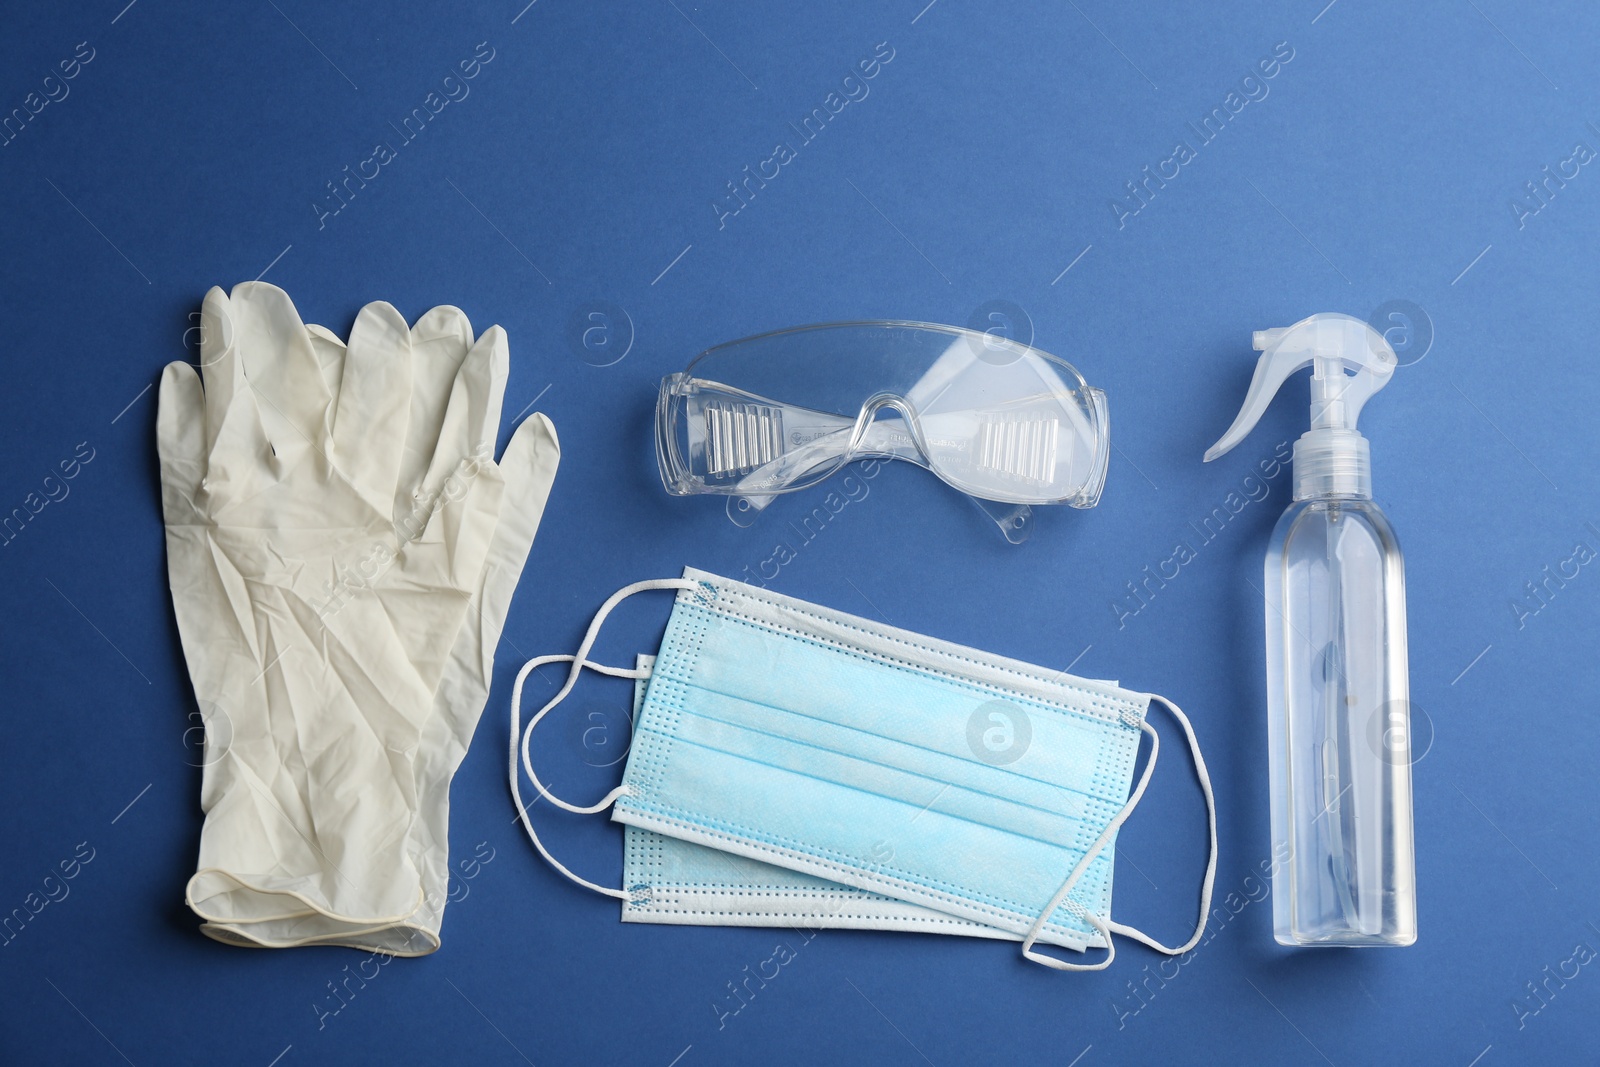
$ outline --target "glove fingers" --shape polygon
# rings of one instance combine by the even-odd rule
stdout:
[[[168,364],[162,374],[158,396],[157,443],[160,466],[164,515],[168,524],[193,521],[194,515],[194,499],[205,473],[205,400],[199,377],[189,364],[180,361]]]
[[[496,325],[485,332],[469,352],[454,383],[427,483],[434,506],[423,533],[403,550],[402,570],[429,585],[421,576],[430,572],[449,576],[442,581],[473,596],[480,593],[487,559],[496,538],[505,498],[505,468],[491,460],[509,358],[504,331]],[[437,680],[454,650],[445,646],[428,664]],[[524,443],[516,454],[519,475],[534,453]],[[468,616],[482,607],[476,599],[466,609]],[[528,529],[522,553],[533,534]],[[497,622],[492,640],[497,642],[499,627]],[[496,423],[486,421],[492,410]]]
[[[490,362],[491,377],[487,399],[479,424],[470,428],[475,447],[490,458],[494,456],[503,409],[503,400],[509,374],[509,346],[506,332],[498,325],[492,325],[478,341],[491,345]]]
[[[455,379],[425,484],[435,490],[469,458],[478,457],[485,461],[492,460],[509,363],[506,333],[498,326],[492,326],[480,337],[467,354]]]
[[[314,324],[307,324],[307,333],[314,353],[322,370],[324,382],[330,392],[330,408],[336,411],[338,402],[346,352],[345,342],[325,327]]]
[[[291,467],[310,449],[325,456],[328,448],[328,420],[331,395],[301,318],[286,292],[268,283],[248,282],[234,286],[230,299],[237,349],[251,386],[258,398],[261,421],[281,467]]]
[[[206,486],[220,504],[252,494],[272,453],[257,409],[255,396],[247,381],[236,347],[231,299],[219,288],[214,287],[207,293],[202,306],[201,333],[202,374],[204,383]]]
[[[521,555],[525,555],[537,531],[560,459],[560,445],[554,426],[544,414],[535,411],[517,427],[499,463],[505,487],[496,542],[509,537],[522,544]],[[517,576],[513,574],[510,585],[515,586]],[[521,562],[516,567],[520,574]]]
[[[366,305],[358,315],[346,349],[338,403],[332,429],[335,465],[380,515],[391,515],[411,408],[412,360],[410,331],[403,317],[388,303],[376,302]]]
[[[410,423],[399,478],[399,486],[396,503],[397,517],[414,507],[429,472],[455,381],[473,341],[472,327],[461,309],[446,305],[433,308],[419,319],[412,329],[413,377]]]
[[[490,693],[495,652],[542,513],[560,456],[554,426],[541,414],[534,414],[517,428],[498,466],[505,482],[500,515],[477,586],[436,689],[433,713],[424,729],[415,768],[419,816],[411,831],[411,855],[422,880],[424,903],[410,923],[437,934],[449,890],[448,839],[450,783],[466,752]]]
[[[538,529],[560,459],[560,445],[553,425],[545,415],[536,412],[517,427],[498,465],[504,481],[499,519],[490,547],[481,586],[462,632],[464,637],[469,625],[481,632],[476,651],[482,692],[478,707],[487,696],[495,649],[527,556]],[[475,727],[475,716],[466,736]]]
[[[419,796],[440,785],[447,791],[449,779],[467,748],[490,689],[495,653],[508,611],[536,533],[559,462],[560,451],[553,424],[537,412],[519,426],[498,466],[504,481],[498,522],[490,539],[485,561],[436,694],[434,714],[423,734],[433,755],[418,763]]]

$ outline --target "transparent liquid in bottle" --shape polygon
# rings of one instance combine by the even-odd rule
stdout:
[[[1402,553],[1387,519],[1370,499],[1339,497],[1297,501],[1280,519],[1267,552],[1265,574],[1274,917],[1274,934],[1281,944],[1303,946],[1411,945],[1416,933],[1407,652]]]

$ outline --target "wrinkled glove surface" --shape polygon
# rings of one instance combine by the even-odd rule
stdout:
[[[559,449],[549,420],[535,414],[519,427],[499,464],[492,460],[509,360],[505,332],[493,326],[475,341],[467,317],[454,307],[434,308],[411,327],[384,302],[363,307],[345,344],[328,330],[304,325],[286,293],[269,284],[248,283],[208,293],[202,311],[201,375],[186,363],[169,364],[161,383],[158,435],[171,590],[185,654],[207,730],[200,861],[186,894],[209,936],[259,946],[333,942],[406,955],[434,950],[446,891],[448,785],[482,709],[496,640],[554,474]]]

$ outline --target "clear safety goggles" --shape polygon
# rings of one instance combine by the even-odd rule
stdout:
[[[1031,533],[1031,505],[1095,506],[1103,486],[1110,447],[1105,396],[1062,359],[995,334],[919,322],[877,321],[814,325],[768,333],[707,349],[684,370],[663,379],[656,409],[657,453],[663,484],[672,495],[720,494],[729,496],[728,515],[745,526],[777,495],[813,486],[856,459],[900,459],[923,467],[976,502],[1014,543]]]

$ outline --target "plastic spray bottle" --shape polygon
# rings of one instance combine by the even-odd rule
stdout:
[[[1311,428],[1294,446],[1294,499],[1276,526],[1266,556],[1264,584],[1275,939],[1291,946],[1406,946],[1416,939],[1415,888],[1406,626],[1402,553],[1389,522],[1372,499],[1369,443],[1355,428],[1363,404],[1389,381],[1398,360],[1384,337],[1358,318],[1325,312],[1285,328],[1254,332],[1253,347],[1262,352],[1241,411],[1224,436],[1204,454],[1207,462],[1227,452],[1249,433],[1289,375],[1311,365]]]

